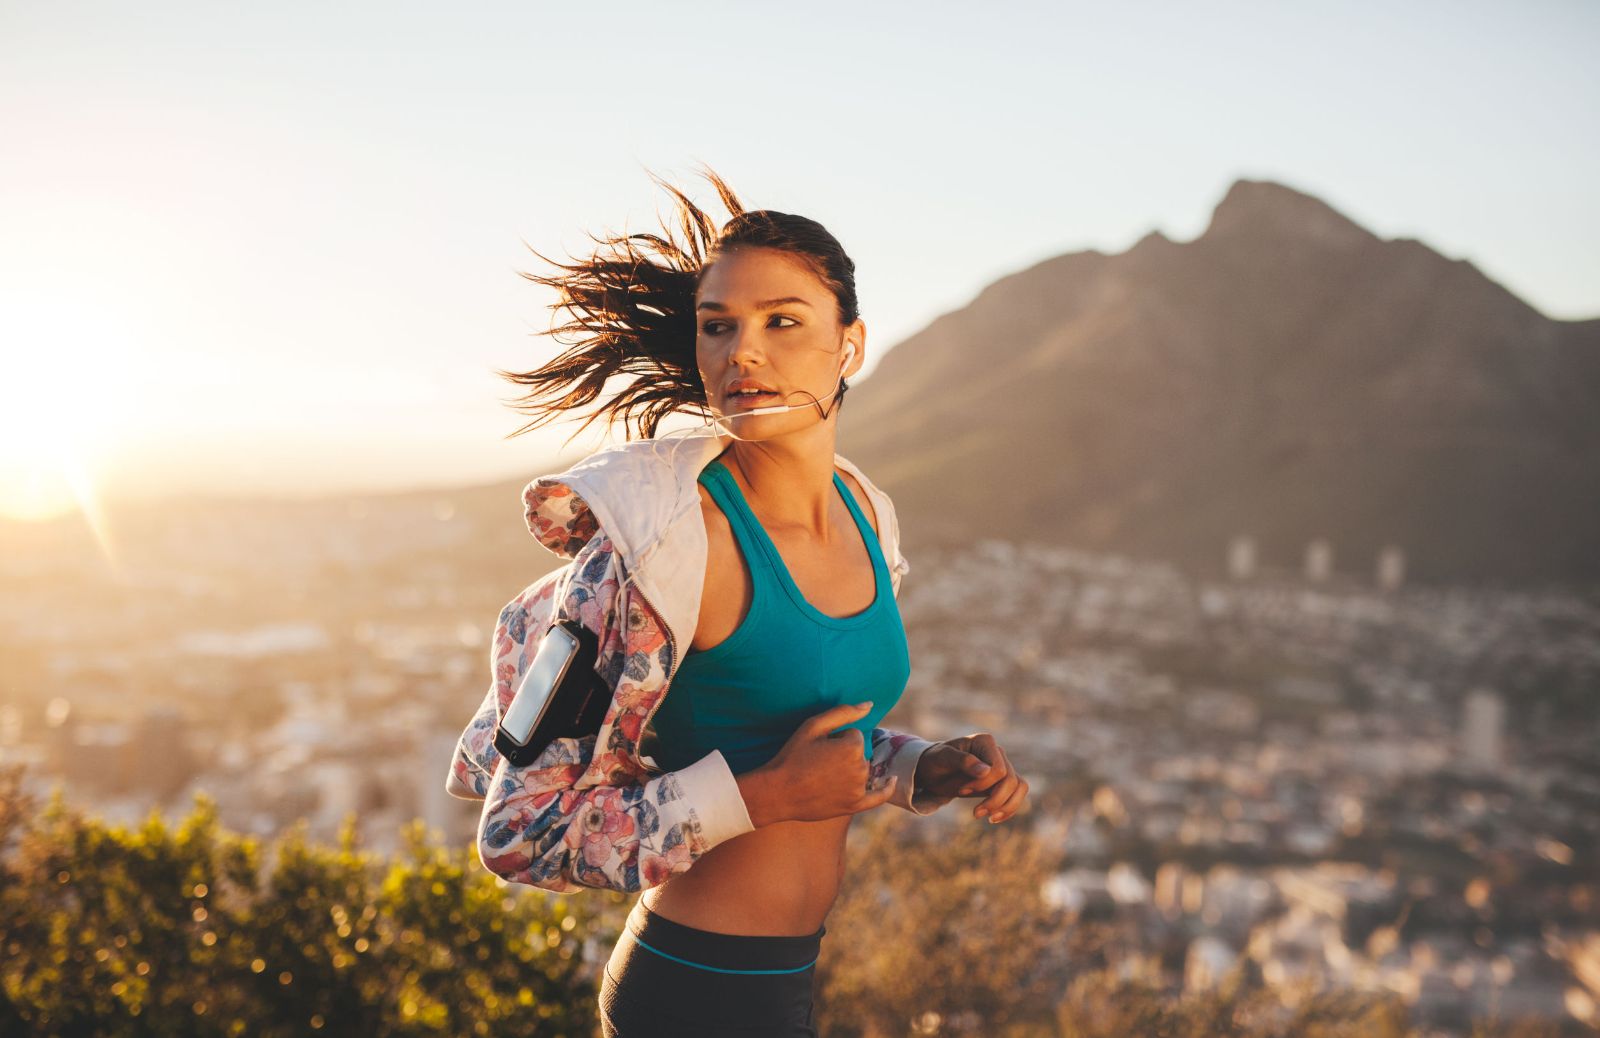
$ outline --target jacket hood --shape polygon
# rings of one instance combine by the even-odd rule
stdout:
[[[732,441],[732,436],[696,433],[688,436],[636,440],[601,449],[563,472],[534,478],[522,491],[526,525],[532,535],[551,552],[570,559],[602,528],[626,561],[638,565],[640,556],[671,522],[686,500],[700,501],[695,484],[700,471]]]

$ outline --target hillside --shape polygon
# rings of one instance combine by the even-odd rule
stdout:
[[[1154,230],[1122,254],[1075,251],[991,283],[969,305],[941,317],[888,353],[841,410],[841,451],[863,466],[899,502],[907,546],[999,535],[1163,558],[1199,572],[1221,569],[1230,537],[1250,535],[1262,564],[1297,568],[1311,538],[1331,541],[1335,569],[1365,576],[1384,544],[1402,547],[1411,579],[1523,582],[1593,579],[1600,567],[1600,321],[1549,320],[1464,260],[1450,260],[1415,239],[1382,240],[1316,199],[1277,183],[1239,180],[1226,192],[1203,235],[1180,244]]]

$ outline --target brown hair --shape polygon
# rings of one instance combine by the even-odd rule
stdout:
[[[533,419],[506,438],[526,433],[598,398],[612,377],[632,375],[632,380],[587,418],[573,436],[604,415],[610,425],[620,420],[632,439],[635,426],[642,437],[653,437],[662,419],[677,411],[709,414],[696,360],[695,293],[702,275],[718,255],[739,246],[763,246],[789,251],[806,262],[837,298],[841,326],[859,319],[853,263],[835,237],[813,219],[771,210],[746,211],[726,181],[705,166],[701,173],[714,186],[731,218],[719,233],[708,216],[681,191],[652,173],[651,178],[675,197],[679,240],[667,220],[661,233],[591,236],[597,247],[589,259],[563,264],[531,251],[558,272],[549,274],[518,272],[527,279],[556,289],[560,298],[549,308],[569,318],[544,332],[569,347],[545,365],[528,372],[496,372],[530,391],[510,404]],[[834,407],[838,407],[848,386],[842,379]]]

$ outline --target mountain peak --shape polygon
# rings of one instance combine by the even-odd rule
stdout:
[[[1234,182],[1201,240],[1176,243],[1150,230],[1125,252],[1076,251],[1004,276],[888,353],[839,419],[844,452],[895,499],[903,530],[962,551],[982,538],[1004,538],[1163,558],[1198,572],[1220,575],[1238,537],[1248,536],[1268,568],[1301,569],[1307,544],[1325,539],[1345,573],[1374,572],[1390,546],[1402,552],[1406,579],[1573,583],[1600,578],[1600,467],[1600,324],[1551,322],[1481,274],[1413,240],[1377,238],[1325,204],[1279,183]],[[985,507],[952,508],[952,488]]]
[[[1291,238],[1311,241],[1336,247],[1348,247],[1375,240],[1375,236],[1319,199],[1273,181],[1240,179],[1234,182],[1213,211],[1211,221],[1201,238],[1213,240],[1239,238]]]

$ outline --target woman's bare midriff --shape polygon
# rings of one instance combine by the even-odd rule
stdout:
[[[845,869],[845,851],[850,815],[819,821],[783,821],[764,826],[715,846],[685,871],[643,893],[645,907],[675,922],[713,932],[746,935],[810,935],[821,927],[839,892]]]

